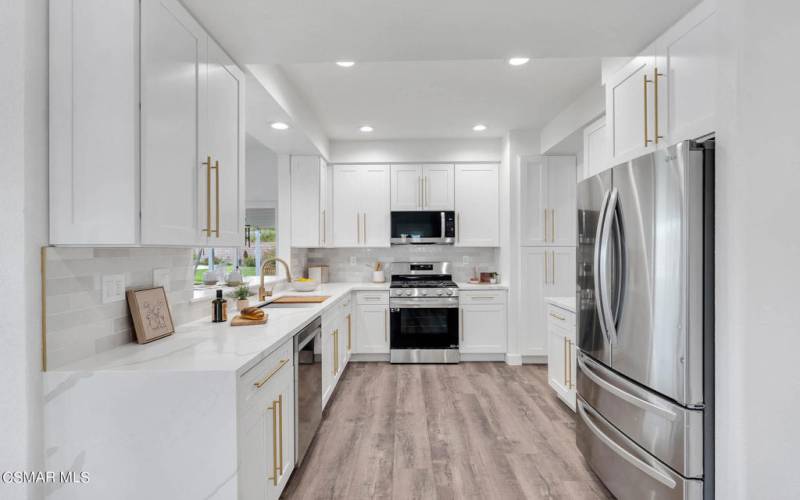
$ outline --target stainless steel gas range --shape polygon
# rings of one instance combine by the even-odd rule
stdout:
[[[460,359],[459,350],[459,310],[458,287],[453,281],[449,269],[449,262],[399,262],[391,264],[390,307],[390,359],[392,363],[458,363]]]

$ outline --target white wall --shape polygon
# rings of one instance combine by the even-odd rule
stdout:
[[[496,138],[482,138],[478,139],[455,139],[360,141],[332,141],[330,145],[330,163],[386,163],[417,162],[456,162],[485,161],[500,162],[502,158],[502,139]]]
[[[591,86],[543,127],[541,131],[540,144],[540,152],[544,154],[566,139],[576,131],[581,129],[596,119],[605,112],[605,101],[604,88],[600,83],[598,77],[598,83]]]
[[[800,351],[800,265],[800,227],[797,210],[800,193],[800,91],[800,67],[795,62],[800,40],[800,3],[783,0],[718,0],[722,56],[718,84],[718,133],[716,237],[717,446],[717,499],[800,499],[800,475],[796,466],[800,441],[797,423],[800,412],[800,371],[797,358]]]
[[[247,134],[246,143],[246,206],[250,208],[264,208],[277,207],[278,195],[278,155],[251,136]]]
[[[0,234],[6,235],[0,247],[0,302],[8,309],[0,325],[0,372],[3,390],[0,400],[0,471],[39,470],[43,465],[42,432],[40,285],[39,248],[47,242],[47,3],[43,0],[11,0],[3,2],[0,18],[0,59],[9,70],[0,72],[0,162]],[[39,498],[42,492],[34,487],[0,485],[0,497],[6,499]]]

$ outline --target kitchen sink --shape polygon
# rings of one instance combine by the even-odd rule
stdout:
[[[311,308],[320,305],[317,303],[269,303],[258,306],[260,308],[270,309],[287,308]]]

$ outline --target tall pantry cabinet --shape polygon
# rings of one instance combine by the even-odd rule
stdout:
[[[536,361],[542,361],[548,352],[545,296],[573,296],[575,292],[576,199],[577,168],[575,156],[537,156],[522,159],[521,168],[522,190],[520,252],[521,289],[519,315],[521,355],[536,357]]]
[[[52,245],[118,245],[239,246],[244,238],[244,79],[242,71],[177,0],[129,0],[118,2],[91,0],[74,2],[50,1],[50,224]]]

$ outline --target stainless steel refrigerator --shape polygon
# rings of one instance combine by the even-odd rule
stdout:
[[[608,489],[620,500],[712,499],[713,491],[713,140],[702,144],[687,141],[617,166],[578,184],[577,302],[578,306],[577,443],[586,460]]]

